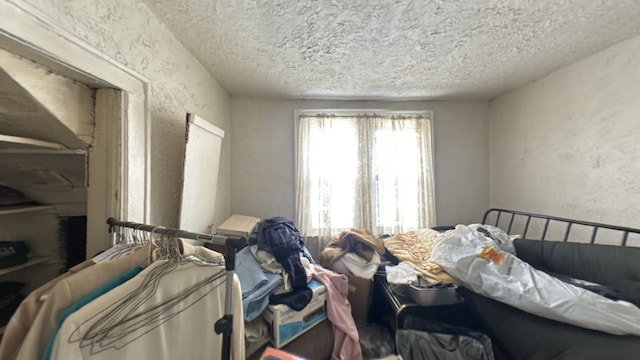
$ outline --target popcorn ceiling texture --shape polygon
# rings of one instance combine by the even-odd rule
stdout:
[[[640,32],[640,3],[636,0],[578,0],[568,1],[546,0],[443,0],[421,1],[361,0],[338,1],[318,0],[226,0],[144,0],[152,10],[232,95],[305,98],[490,98],[543,76],[550,72]]]

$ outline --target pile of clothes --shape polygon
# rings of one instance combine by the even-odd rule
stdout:
[[[257,318],[266,308],[270,304],[285,304],[297,311],[302,310],[311,300],[312,292],[307,285],[313,274],[313,260],[306,249],[298,231],[293,222],[285,217],[275,217],[259,222],[249,239],[249,245],[238,252],[236,256],[236,272],[240,280],[243,296],[244,320],[249,322]]]
[[[320,264],[324,267],[335,271],[342,274],[352,274],[359,277],[367,279],[372,279],[381,263],[381,255],[385,255],[385,248],[382,239],[375,237],[366,229],[352,229],[348,231],[343,231],[333,238],[330,241],[320,254]]]
[[[237,253],[235,270],[241,285],[246,337],[249,343],[257,341],[261,336],[265,335],[266,325],[260,316],[268,305],[285,304],[297,311],[304,309],[311,300],[313,292],[307,285],[312,278],[323,284],[327,292],[326,306],[328,319],[332,323],[334,340],[332,358],[353,359],[363,359],[357,330],[351,314],[351,307],[347,300],[348,284],[346,277],[316,265],[293,222],[285,217],[274,217],[259,222],[249,238],[249,245]]]

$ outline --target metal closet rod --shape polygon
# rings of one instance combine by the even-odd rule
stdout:
[[[233,278],[235,270],[235,252],[246,244],[246,238],[243,236],[237,237],[198,233],[190,232],[179,229],[175,229],[158,226],[137,223],[133,222],[119,221],[113,218],[108,218],[107,221],[110,235],[114,232],[114,227],[123,227],[141,231],[154,232],[160,230],[163,232],[170,232],[174,236],[183,238],[203,241],[209,243],[226,246],[225,266],[226,274],[225,309],[224,316],[216,321],[214,328],[215,333],[223,335],[221,354],[222,359],[226,360],[231,358],[231,338],[233,322],[233,302],[232,300]]]
[[[202,241],[209,243],[220,245],[227,245],[228,236],[224,236],[191,232],[179,229],[169,228],[161,226],[150,225],[132,222],[123,221],[119,221],[111,217],[107,219],[107,223],[109,226],[109,233],[113,232],[115,227],[124,227],[149,232],[170,232],[177,237]]]

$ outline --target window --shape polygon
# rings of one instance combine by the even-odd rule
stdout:
[[[432,226],[435,222],[430,117],[425,113],[365,114],[313,114],[304,112],[299,115],[298,124],[296,203],[297,216],[296,222],[303,236],[319,238],[326,241],[343,230],[354,228],[366,228],[376,234],[390,234]]]

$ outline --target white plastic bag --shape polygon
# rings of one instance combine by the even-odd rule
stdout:
[[[479,224],[472,224],[467,227],[473,230],[480,232],[483,236],[488,237],[493,240],[500,249],[510,253],[516,256],[516,251],[511,236],[501,229],[497,227],[489,225]]]
[[[501,250],[492,239],[488,238],[464,225],[458,225],[455,230],[446,233],[434,247],[431,260],[437,263],[472,291],[539,316],[586,328],[620,335],[625,334],[640,336],[640,309],[631,303],[624,301],[614,301],[584,289],[566,283],[534,268],[510,253]]]

